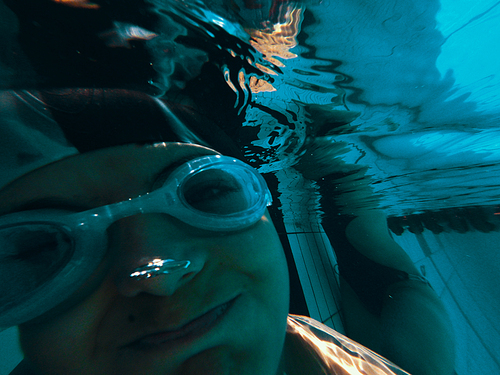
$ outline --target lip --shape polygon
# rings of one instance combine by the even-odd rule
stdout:
[[[223,318],[239,296],[231,300],[212,309],[187,323],[178,329],[160,331],[140,337],[140,338],[122,347],[124,349],[131,349],[141,351],[148,351],[158,349],[167,349],[170,347],[179,346],[194,340],[202,336],[216,326],[219,321]]]

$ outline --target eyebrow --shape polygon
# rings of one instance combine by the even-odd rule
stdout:
[[[78,212],[81,212],[92,209],[92,206],[86,205],[81,204],[71,200],[60,197],[45,197],[43,198],[36,198],[20,205],[16,207],[1,215],[2,216],[14,213],[26,211],[30,210],[47,209],[59,209]]]
[[[90,205],[86,205],[73,201],[75,200],[59,197],[44,197],[42,198],[37,198],[28,201],[0,215],[1,216],[8,215],[14,213],[32,210],[47,209],[58,209],[77,212],[82,212],[90,210],[97,207]],[[151,178],[152,183],[150,185],[151,189],[154,190],[153,188],[161,182],[163,183],[173,171],[182,165],[196,158],[198,156],[194,156],[186,156],[168,165],[157,173]]]
[[[191,156],[185,156],[178,160],[168,165],[153,176],[152,180],[151,189],[152,189],[161,182],[163,184],[167,179],[170,174],[176,169],[182,165],[199,157],[203,157],[199,155],[197,156],[189,155]]]

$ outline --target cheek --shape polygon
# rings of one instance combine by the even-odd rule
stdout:
[[[289,290],[289,279],[286,258],[281,243],[272,223],[266,217],[254,227],[249,230],[238,235],[230,237],[230,243],[226,245],[233,250],[230,259],[234,266],[238,267],[238,271],[246,276],[249,290],[257,293],[269,303],[280,307],[285,306],[288,310]]]
[[[270,368],[275,372],[281,355],[286,329],[286,319],[289,307],[289,281],[287,263],[281,244],[272,224],[265,221],[247,231],[231,237],[229,243],[225,242],[229,249],[233,249],[232,256],[226,259],[232,263],[226,269],[237,268],[235,279],[240,280],[239,276],[243,275],[243,287],[241,303],[239,307],[236,327],[234,336],[228,337],[228,342],[231,347],[231,354],[234,362],[244,370],[237,373],[271,373]],[[263,366],[260,370],[257,364]],[[259,372],[265,368],[266,371]]]
[[[67,324],[44,324],[43,326],[29,327],[20,327],[20,336],[21,346],[25,356],[33,365],[35,369],[39,371],[43,374],[73,374],[74,366],[83,367],[86,362],[86,353],[89,353],[90,340],[80,335],[82,331],[76,324],[71,326]]]
[[[96,374],[94,375],[106,374],[105,362],[101,363],[102,355],[97,349],[99,328],[102,318],[105,314],[107,303],[106,281],[100,289],[79,304],[67,311],[42,323],[32,324],[25,324],[19,327],[21,346],[26,358],[43,374],[59,375]]]

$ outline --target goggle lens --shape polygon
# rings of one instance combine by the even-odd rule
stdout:
[[[218,215],[233,215],[250,210],[257,205],[261,188],[257,184],[255,176],[244,170],[234,171],[230,173],[220,169],[214,168],[208,168],[198,172],[193,175],[180,187],[181,191],[182,197],[187,205],[196,210],[207,214]]]
[[[26,299],[30,293],[34,293],[39,287],[57,276],[59,272],[68,262],[72,258],[73,248],[72,238],[62,228],[56,225],[36,223],[24,223],[0,228],[0,313]]]

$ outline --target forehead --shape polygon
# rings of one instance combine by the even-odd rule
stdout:
[[[24,175],[0,190],[0,213],[4,213],[12,210],[16,207],[32,200],[49,197],[73,199],[84,205],[96,205],[107,204],[133,197],[148,191],[153,183],[154,176],[170,164],[188,158],[218,153],[205,147],[188,144],[174,143],[163,143],[153,145],[129,145],[110,148],[73,156],[45,166]]]

